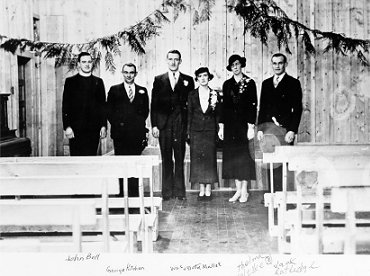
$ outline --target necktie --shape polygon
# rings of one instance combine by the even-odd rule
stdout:
[[[274,79],[274,87],[276,88],[278,85],[280,76],[279,78],[279,76],[275,76]]]
[[[172,89],[174,90],[175,87],[177,82],[176,75],[173,71],[173,80]]]
[[[133,91],[131,86],[129,86],[128,96],[131,103],[133,101],[134,95]]]

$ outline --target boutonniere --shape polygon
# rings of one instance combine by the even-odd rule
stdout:
[[[142,89],[141,88],[138,92],[141,94],[145,94],[145,91]]]
[[[243,92],[247,89],[248,83],[249,83],[251,79],[249,77],[243,76],[241,80],[239,82],[239,92],[240,94],[245,93]]]
[[[184,80],[183,83],[185,87],[187,87],[189,83],[187,80]]]
[[[212,90],[210,91],[209,104],[212,110],[215,110],[216,105],[218,101],[218,96],[216,91]]]

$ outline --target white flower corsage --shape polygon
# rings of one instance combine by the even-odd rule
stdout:
[[[239,93],[242,94],[246,89],[251,79],[245,76],[243,76],[241,80],[239,82]]]
[[[209,103],[212,110],[214,110],[218,101],[218,96],[216,91],[212,90],[211,89],[210,94]]]
[[[184,80],[183,83],[185,87],[187,87],[189,83],[187,80]]]
[[[141,88],[138,92],[141,94],[145,94],[145,91],[142,89]]]

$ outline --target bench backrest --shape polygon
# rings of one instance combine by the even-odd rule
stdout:
[[[63,203],[63,204],[54,202],[51,200],[45,200],[41,201],[37,200],[33,202],[19,200],[21,201],[6,201],[6,203],[0,201],[0,211],[1,225],[71,225],[77,222],[82,225],[92,225],[96,223],[96,215],[94,202],[87,203],[86,200],[82,203],[75,202]]]
[[[42,179],[21,177],[23,178],[1,179],[0,192],[1,196],[25,196],[29,195],[38,196],[85,195],[101,195],[105,193],[105,184],[107,188],[107,194],[118,194],[119,190],[118,179],[108,179],[100,178],[94,179],[62,178],[64,179],[56,178],[52,178]]]
[[[263,163],[276,163],[289,162],[293,158],[301,157],[312,158],[326,157],[328,158],[345,156],[364,157],[370,157],[370,145],[354,145],[356,144],[348,145],[336,145],[314,144],[304,144],[306,145],[298,144],[300,145],[288,146],[276,146],[274,152],[270,153],[263,153]]]
[[[370,186],[370,157],[341,156],[340,158],[318,157],[320,158],[292,158],[289,164],[289,169],[295,171],[313,171],[317,172],[318,178],[317,177],[318,182],[323,188],[347,186],[347,187],[354,186]]]
[[[152,169],[159,161],[157,156],[96,156],[92,157],[34,157],[0,158],[0,195],[55,195],[92,194],[90,195],[102,194],[102,186],[106,185],[106,193],[111,194],[119,193],[118,178],[137,177],[143,178],[148,177],[152,178]]]
[[[331,194],[331,211],[335,212],[344,213],[350,208],[356,212],[370,212],[370,204],[369,200],[370,196],[370,187],[358,187],[356,188],[333,188]],[[351,206],[348,206],[349,200],[351,197]]]
[[[18,177],[39,178],[56,176],[65,178],[72,177],[107,177],[114,178],[137,177],[151,177],[153,166],[158,165],[159,161],[158,156],[146,156],[110,156],[62,157],[22,157],[0,158],[0,177],[5,178]]]

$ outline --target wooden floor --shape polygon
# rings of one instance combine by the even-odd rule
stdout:
[[[197,199],[198,192],[187,192],[187,201],[180,201],[176,199],[172,199],[163,203],[163,211],[160,212],[159,225],[159,238],[154,247],[155,253],[219,253],[223,254],[232,253],[278,253],[277,248],[277,242],[276,238],[271,238],[268,232],[267,223],[267,209],[261,203],[263,192],[251,192],[247,203],[229,203],[228,200],[234,193],[230,191],[216,191],[211,202],[199,202]]]

